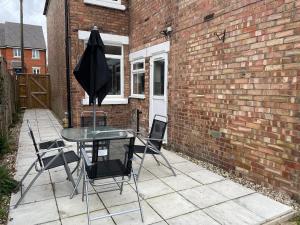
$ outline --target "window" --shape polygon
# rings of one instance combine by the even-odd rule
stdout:
[[[18,58],[22,57],[21,56],[21,49],[19,48],[14,48],[13,51],[13,57]]]
[[[125,10],[126,8],[124,4],[123,6],[121,0],[84,0],[84,3],[89,4],[101,6],[109,8],[117,9],[121,10]]]
[[[118,45],[105,45],[105,54],[107,61],[108,66],[112,75],[112,85],[107,97],[112,98],[117,98],[124,97],[123,88],[124,79],[123,58],[123,47]],[[87,40],[85,43],[85,48],[87,44]]]
[[[139,97],[144,98],[145,84],[145,61],[143,60],[138,60],[140,61],[136,61],[131,64],[131,69],[132,73],[131,78],[131,96],[134,97]]]
[[[40,74],[40,67],[32,67],[32,73],[35,74]]]
[[[164,96],[164,88],[165,70],[165,64],[164,60],[157,60],[159,61],[154,61],[154,71],[153,90],[153,94],[157,96]]]
[[[39,50],[37,50],[33,49],[32,52],[32,59],[39,59],[40,58],[40,54],[38,53],[40,53]]]

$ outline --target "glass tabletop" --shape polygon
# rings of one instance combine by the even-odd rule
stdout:
[[[96,127],[95,130],[91,127],[69,128],[63,129],[61,132],[61,136],[66,140],[72,142],[86,142],[98,140],[97,141],[105,140],[124,139],[133,138],[134,134],[128,130],[124,130],[107,126],[102,126],[104,127]]]

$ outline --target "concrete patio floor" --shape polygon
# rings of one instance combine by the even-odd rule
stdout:
[[[175,178],[168,169],[162,165],[158,166],[151,156],[147,157],[144,166],[139,183],[139,187],[141,194],[144,199],[142,204],[145,218],[145,224],[169,225],[243,225],[262,224],[292,213],[293,209],[211,172],[171,152],[163,150],[178,174]],[[62,167],[45,172],[36,182],[18,208],[13,208],[20,193],[12,194],[8,225],[29,225],[34,224],[61,225],[79,225],[87,223],[85,202],[81,202],[81,195],[77,195],[72,199],[68,198],[73,186],[66,180],[66,175]],[[59,138],[61,126],[49,110],[26,110],[20,134],[16,170],[17,168],[16,179],[20,179],[34,159],[34,150],[30,137],[28,136],[26,120],[29,119],[32,125],[34,133],[38,141]],[[101,215],[127,208],[135,207],[137,199],[132,184],[125,186],[123,194],[120,196],[118,191],[105,192],[99,195],[91,195],[90,200],[91,209],[95,215]],[[92,222],[92,224],[119,225],[124,224],[128,225],[143,224],[138,213],[129,214]],[[134,168],[138,168],[138,159],[134,164]]]

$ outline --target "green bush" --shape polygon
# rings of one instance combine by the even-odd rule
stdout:
[[[0,136],[0,157],[4,155],[5,153],[9,152],[9,145],[8,140],[6,136]]]
[[[0,166],[0,198],[4,197],[2,196],[7,196],[11,194],[14,190],[15,191],[18,185],[18,182],[11,177],[8,171],[4,166]]]

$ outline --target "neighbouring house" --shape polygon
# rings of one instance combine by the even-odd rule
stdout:
[[[34,25],[24,24],[23,32],[24,34],[24,57],[25,73],[40,74],[47,74],[46,55],[46,48],[45,39],[43,33],[42,27]],[[7,22],[3,23],[0,23],[0,55],[6,59],[8,68],[10,71],[14,71],[18,74],[21,70],[21,47],[20,24],[18,23]]]
[[[106,48],[106,56],[113,75],[113,83],[111,91],[100,108],[109,113],[109,125],[130,126],[132,110],[137,109],[142,111],[140,125],[144,130],[148,130],[155,113],[168,115],[167,143],[172,149],[211,163],[226,169],[230,169],[254,182],[288,192],[296,198],[300,199],[300,70],[300,0],[190,0],[186,1],[136,0],[68,0],[67,9],[63,0],[46,0],[44,13],[47,17],[49,57],[49,72],[51,76],[52,94],[52,109],[62,119],[67,108],[66,67],[65,34],[70,42],[70,87],[73,126],[78,126],[81,110],[92,110],[88,103],[88,98],[71,73],[83,52],[92,27],[96,25],[99,29]],[[65,8],[69,21],[65,21]]]

